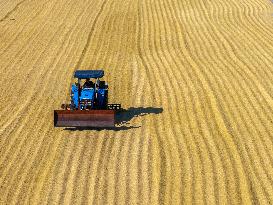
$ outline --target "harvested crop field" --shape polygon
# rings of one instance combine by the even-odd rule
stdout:
[[[228,1],[214,0],[158,0],[154,1],[134,0],[80,0],[76,3],[72,0],[0,0],[0,204],[191,204],[273,204],[273,3],[269,0],[232,0]],[[129,111],[119,119],[124,122],[114,129],[92,130],[53,128],[53,109],[60,109],[61,104],[69,101],[70,86],[73,81],[73,74],[76,69],[97,69],[104,68],[109,87],[109,102],[120,103]]]

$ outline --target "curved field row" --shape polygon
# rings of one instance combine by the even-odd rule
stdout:
[[[273,137],[273,69],[273,52],[272,2],[265,0],[234,0],[228,1],[212,0],[208,1],[192,0],[179,1],[175,0],[145,1],[138,0],[92,1],[53,0],[9,1],[0,0],[0,87],[0,203],[19,204],[191,204],[248,204],[253,203],[270,204],[273,200]],[[73,81],[73,72],[77,69],[96,69],[103,68],[110,87],[110,102],[121,104],[130,111],[120,119],[127,123],[112,130],[72,130],[53,127],[52,114],[54,109],[59,109],[61,103],[69,101],[69,87]],[[159,108],[164,112],[158,113]]]
[[[27,1],[25,0],[20,0],[10,1],[2,0],[4,1],[0,1],[0,22],[4,22],[2,21],[9,19],[7,20],[11,20],[14,21],[15,19],[11,16],[20,6],[22,4]]]

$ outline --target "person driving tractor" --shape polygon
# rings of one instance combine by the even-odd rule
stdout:
[[[89,88],[93,88],[94,87],[94,83],[92,81],[91,82],[89,78],[87,78],[83,86],[84,87]]]

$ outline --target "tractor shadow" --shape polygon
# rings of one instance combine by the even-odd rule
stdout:
[[[109,130],[117,131],[128,130],[138,128],[142,126],[128,126],[129,123],[133,118],[140,117],[151,114],[159,114],[163,112],[163,108],[145,107],[140,107],[134,108],[136,107],[131,107],[127,109],[123,109],[116,114],[116,125],[118,126],[111,128],[96,128],[92,127],[78,128],[64,128],[64,130],[75,131],[79,131],[92,130],[96,131]],[[127,127],[126,125],[127,123]]]
[[[130,108],[122,110],[122,111],[116,114],[116,122],[118,125],[122,125],[127,123],[133,119],[133,118],[138,117],[144,116],[150,114],[159,114],[163,112],[163,108],[145,107],[147,108],[142,107],[134,108],[135,107],[130,107]]]

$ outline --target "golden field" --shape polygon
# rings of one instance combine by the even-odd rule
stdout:
[[[146,0],[78,0],[0,0],[0,193],[0,204],[273,204],[273,2],[269,0]],[[73,74],[76,69],[100,69],[104,69],[109,86],[110,103],[119,103],[130,111],[121,117],[122,124],[115,129],[91,130],[53,128],[53,110],[60,108],[61,103],[69,101],[70,86],[73,81]]]

